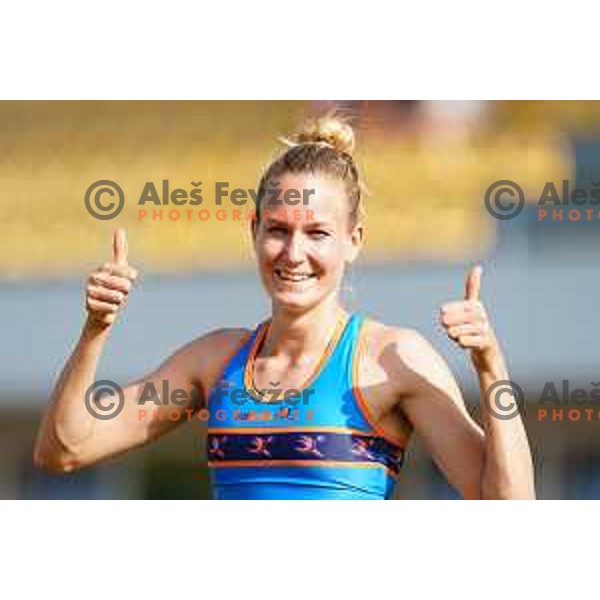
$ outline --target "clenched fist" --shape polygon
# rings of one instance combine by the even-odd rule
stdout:
[[[138,275],[137,270],[129,266],[127,259],[127,241],[125,229],[118,229],[114,232],[113,241],[113,260],[104,264],[89,276],[85,290],[86,306],[90,320],[103,326],[110,326],[116,321],[119,310],[126,303],[129,292]]]
[[[440,310],[440,323],[445,329],[448,336],[462,348],[472,350],[475,355],[482,354],[491,349],[495,349],[496,340],[485,309],[479,298],[482,268],[478,265],[471,269],[467,277],[465,299],[461,301],[444,304]]]

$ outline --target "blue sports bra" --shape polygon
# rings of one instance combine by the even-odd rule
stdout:
[[[313,374],[302,390],[284,392],[276,388],[277,382],[270,382],[275,391],[254,389],[252,377],[254,361],[268,330],[268,320],[257,326],[227,362],[221,377],[209,394],[207,452],[214,494],[217,499],[388,499],[392,494],[402,465],[408,437],[391,439],[378,428],[369,413],[366,401],[357,385],[358,352],[364,318],[352,313],[345,321],[340,322]]]

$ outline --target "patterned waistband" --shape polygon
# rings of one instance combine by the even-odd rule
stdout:
[[[385,467],[392,475],[397,476],[402,466],[405,452],[381,437],[358,432],[306,431],[302,430],[279,432],[275,430],[258,432],[250,430],[247,432],[237,431],[209,431],[207,443],[209,466],[215,468],[233,466],[304,466],[308,465],[360,467]]]

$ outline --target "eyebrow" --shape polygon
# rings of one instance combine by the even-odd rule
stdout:
[[[265,223],[270,225],[271,224],[287,226],[289,225],[289,222],[285,220],[281,220],[270,216],[265,219]],[[311,221],[306,224],[307,227],[311,227],[318,228],[318,227],[325,228],[331,228],[332,224],[327,222],[317,221]]]
[[[311,226],[315,227],[328,228],[332,227],[332,224],[327,222],[316,221],[312,221],[308,224]]]

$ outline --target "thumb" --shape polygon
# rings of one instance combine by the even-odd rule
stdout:
[[[475,265],[469,272],[467,276],[466,285],[466,292],[465,300],[478,301],[480,294],[481,281],[482,267],[479,265]]]
[[[118,264],[127,264],[128,249],[126,232],[124,228],[119,228],[114,232],[113,239],[113,261]]]

